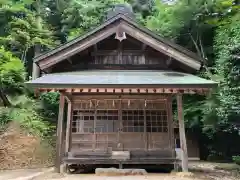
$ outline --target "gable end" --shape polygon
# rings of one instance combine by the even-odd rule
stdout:
[[[118,32],[120,29],[128,35],[140,41],[158,51],[168,56],[173,58],[183,64],[195,70],[199,70],[201,67],[201,59],[194,53],[180,46],[157,35],[151,31],[144,27],[142,27],[133,21],[129,18],[123,15],[119,14],[111,19],[105,22],[105,23],[94,30],[81,37],[75,39],[53,50],[46,53],[35,58],[34,62],[38,64],[41,70],[47,69],[64,60],[84,50],[105,39]]]

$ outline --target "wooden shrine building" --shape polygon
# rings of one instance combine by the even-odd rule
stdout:
[[[61,162],[72,164],[173,164],[176,160],[172,103],[173,99],[177,98],[177,113],[182,154],[182,165],[183,171],[188,171],[188,156],[183,114],[182,98],[184,94],[203,94],[207,93],[216,86],[215,82],[192,75],[201,68],[201,59],[197,55],[178,45],[159,36],[136,23],[134,19],[122,11],[110,17],[101,25],[86,34],[48,52],[38,56],[34,60],[34,67],[33,80],[26,83],[38,92],[60,92],[57,138],[57,155],[56,166],[59,172]],[[67,121],[64,119],[64,112],[67,112]],[[67,103],[67,111],[63,109]],[[62,124],[66,121],[66,126]]]

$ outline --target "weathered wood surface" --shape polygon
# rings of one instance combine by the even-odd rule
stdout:
[[[43,93],[46,92],[52,92],[63,91],[68,93],[72,93],[75,95],[87,95],[91,94],[93,95],[97,95],[97,94],[101,96],[104,95],[110,95],[114,94],[121,95],[129,95],[127,94],[136,95],[153,95],[172,94],[176,94],[180,93],[187,94],[206,94],[213,89],[209,88],[198,88],[200,87],[192,88],[187,88],[189,87],[181,88],[167,87],[167,85],[161,86],[161,88],[155,87],[141,87],[134,85],[130,86],[124,85],[123,87],[123,84],[121,88],[113,87],[107,87],[105,88],[101,86],[102,87],[88,87],[68,88],[39,88],[38,90]]]
[[[130,26],[126,23],[122,22],[124,23],[121,24],[122,28],[126,33],[142,42],[158,51],[163,53],[180,61],[188,66],[190,66],[195,69],[199,69],[201,65],[200,63],[184,54],[178,51],[177,51],[170,47],[167,47],[167,45],[148,35],[136,28],[132,26]]]
[[[72,100],[68,101],[68,106],[67,119],[66,134],[66,140],[65,149],[65,153],[69,152],[71,148],[72,141],[71,137],[72,131],[72,114],[73,110],[72,101],[70,101]]]
[[[41,69],[45,69],[58,63],[59,62],[72,56],[75,54],[84,50],[102,40],[108,37],[116,32],[116,26],[110,25],[108,29],[103,33],[102,31],[97,32],[94,36],[86,38],[82,42],[78,43],[75,44],[57,53],[53,56],[50,56],[39,62],[39,67],[40,65]]]
[[[183,108],[182,98],[182,94],[178,94],[177,97],[178,116],[179,126],[180,141],[180,145],[182,150],[182,168],[183,172],[188,172],[188,156],[187,147],[185,131],[184,119]]]
[[[63,128],[63,119],[64,111],[65,99],[63,94],[60,94],[59,109],[58,120],[57,131],[57,135],[56,152],[56,162],[55,166],[56,172],[60,173],[60,167],[62,159],[62,143],[63,135],[62,137],[63,132],[62,134]]]
[[[67,157],[64,158],[64,162],[70,164],[119,164],[120,162],[116,160],[114,160],[108,157],[95,156],[92,157],[83,157],[79,158],[75,157],[71,157],[67,158]],[[177,160],[175,158],[169,157],[159,157],[154,156],[150,157],[142,157],[132,158],[129,160],[124,161],[123,164],[175,164],[173,163]]]
[[[139,97],[135,99],[126,99],[123,97],[120,99],[102,99],[92,99],[88,100],[83,98],[81,99],[74,98],[74,102],[73,107],[74,111],[73,118],[74,116],[73,124],[74,122],[72,140],[74,149],[97,150],[103,150],[108,151],[110,147],[113,150],[162,150],[170,147],[173,148],[170,144],[169,134],[170,132],[168,124],[173,122],[167,118],[168,114],[167,98],[157,99],[139,99]]]

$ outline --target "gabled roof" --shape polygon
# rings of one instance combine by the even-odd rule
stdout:
[[[118,15],[108,20],[104,23],[91,31],[82,36],[72,40],[56,48],[38,56],[34,58],[35,63],[39,65],[41,69],[44,69],[50,67],[59,62],[75,54],[84,50],[98,42],[103,40],[117,32],[118,28],[121,28],[126,34],[131,36],[143,42],[147,45],[165,54],[174,58],[187,66],[197,70],[199,70],[201,66],[202,59],[194,53],[160,36],[146,28],[138,24],[134,21],[128,17],[122,14],[118,14]]]
[[[171,71],[161,71],[147,70],[143,71],[135,70],[88,70],[90,71],[70,72],[58,73],[48,74],[41,77],[33,81],[27,82],[28,85],[35,88],[37,87],[48,88],[66,88],[89,87],[125,87],[123,86],[130,87],[163,87],[174,88],[178,87],[187,88],[210,88],[215,87],[218,83],[208,80],[189,74]]]

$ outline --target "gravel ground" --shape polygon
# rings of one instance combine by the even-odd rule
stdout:
[[[240,167],[232,164],[220,164],[214,163],[199,162],[195,163],[190,163],[189,166],[191,173],[187,174],[181,173],[150,173],[144,176],[98,176],[94,174],[61,174],[55,173],[51,171],[31,180],[80,180],[78,179],[85,180],[240,180]],[[0,171],[0,180],[11,180],[21,177],[28,176],[37,172],[45,171],[44,167],[43,169],[27,169],[23,170],[5,171]],[[238,169],[238,174],[237,172]]]
[[[0,171],[0,180],[8,180],[15,179],[21,177],[25,177],[30,176],[35,174],[46,170],[47,169],[22,169],[18,170],[12,170]]]
[[[82,180],[239,180],[240,178],[230,173],[217,171],[215,172],[195,172],[194,171],[193,176],[186,176],[178,174],[176,174],[170,173],[172,174],[161,173],[153,174],[149,174],[145,176],[98,176],[94,174],[76,174],[72,175],[66,174],[62,174],[50,173],[44,176],[39,177],[34,179],[35,180],[77,180],[81,179]]]
[[[221,164],[217,163],[201,162],[193,162],[189,163],[189,168],[191,172],[189,177],[189,174],[179,173],[150,173],[145,176],[98,176],[94,174],[66,174],[48,173],[43,176],[33,179],[34,180],[80,180],[78,179],[85,180],[240,180],[239,166],[237,166],[238,171],[236,171],[236,165],[232,164]]]
[[[43,177],[33,180],[57,180],[80,180],[78,179],[85,180],[160,180],[158,179],[165,180],[192,180],[192,178],[186,178],[182,177],[180,178],[176,176],[169,175],[163,174],[158,174],[142,176],[118,176],[120,177],[114,176],[110,177],[102,176],[98,176],[91,174],[93,175],[50,175],[47,177]]]

